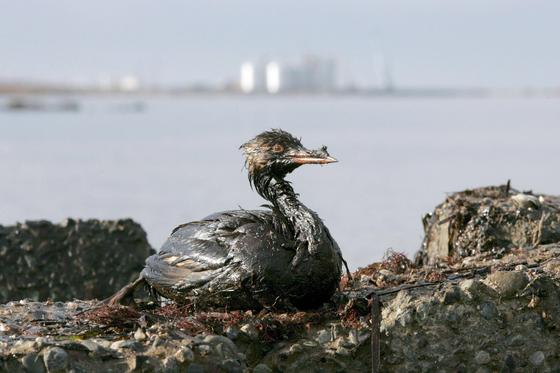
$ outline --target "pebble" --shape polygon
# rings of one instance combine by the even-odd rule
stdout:
[[[142,341],[146,339],[146,335],[142,329],[140,328],[139,328],[135,331],[134,336],[134,338],[139,341]]]
[[[252,339],[256,339],[259,337],[259,333],[255,326],[251,323],[248,323],[241,326],[240,331],[244,333]]]
[[[190,348],[183,346],[175,353],[175,356],[179,362],[183,363],[185,362],[189,362],[194,360],[194,353]]]
[[[201,345],[197,346],[197,349],[201,355],[207,355],[211,353],[212,348],[208,345],[204,344],[205,345]]]
[[[521,335],[517,334],[513,336],[507,341],[507,345],[513,347],[520,346],[524,345],[525,341],[525,338]]]
[[[297,343],[290,346],[289,351],[292,354],[297,353],[303,351],[303,348],[301,344]]]
[[[544,265],[543,269],[546,271],[558,276],[560,276],[560,259],[554,259]]]
[[[159,337],[161,336],[156,336],[153,341],[152,343],[152,347],[155,348],[165,345],[165,340],[161,338]]]
[[[125,349],[138,350],[142,345],[138,342],[135,340],[122,340],[114,342],[110,345],[110,348],[114,350]]]
[[[459,287],[461,291],[465,294],[467,298],[472,300],[477,299],[484,295],[486,293],[488,293],[488,286],[479,280],[475,279],[468,279],[460,282]]]
[[[165,358],[162,363],[162,367],[161,371],[164,373],[179,373],[180,371],[179,365],[175,357],[171,356]]]
[[[66,369],[69,362],[69,358],[67,352],[61,348],[57,347],[50,347],[45,349],[43,353],[43,360],[46,367],[49,372],[62,371]]]
[[[253,369],[253,373],[272,373],[272,369],[271,369],[265,364],[257,364]]]
[[[343,356],[350,356],[351,354],[351,350],[347,348],[340,346],[336,349],[336,354]]]
[[[481,304],[480,304],[479,308],[481,316],[486,320],[490,320],[497,316],[498,312],[497,308],[496,307],[493,303],[489,302],[485,302]]]
[[[231,350],[236,352],[237,350],[236,346],[233,341],[232,342],[229,338],[219,335],[209,335],[204,338],[203,343],[206,343],[212,346],[218,346],[219,344],[223,344],[225,345]]]
[[[45,371],[44,363],[40,357],[37,353],[29,353],[22,358],[22,363],[27,373],[44,373]]]
[[[10,353],[15,354],[23,354],[31,352],[33,352],[35,348],[36,344],[34,341],[26,341],[18,340],[13,346],[10,352]]]
[[[475,360],[478,364],[482,365],[486,364],[490,362],[490,355],[488,352],[481,350],[482,351],[478,351],[475,356]]]
[[[12,329],[11,327],[4,323],[0,322],[0,333],[9,333]]]
[[[309,340],[307,340],[303,342],[302,345],[306,347],[316,347],[318,345],[317,342]]]
[[[204,373],[204,370],[202,366],[198,364],[194,363],[191,363],[188,367],[186,372],[189,373]]]
[[[229,326],[225,329],[225,333],[228,339],[235,340],[238,336],[240,331],[239,330],[239,329],[233,326]]]
[[[534,366],[539,366],[543,364],[545,360],[545,355],[543,351],[537,351],[533,353],[529,358],[530,363]]]
[[[319,344],[325,344],[331,341],[332,333],[326,330],[321,330],[315,339]]]
[[[356,330],[355,329],[351,329],[349,332],[347,341],[353,345],[358,345],[359,343],[358,334]]]
[[[486,284],[495,289],[498,294],[499,295],[505,298],[515,296],[517,292],[521,291],[528,283],[528,279],[527,275],[523,272],[515,271],[499,271],[491,274],[484,280]]]
[[[227,359],[222,362],[221,367],[225,372],[230,373],[242,373],[243,371],[241,364],[237,361],[233,359]]]
[[[461,300],[461,294],[460,289],[456,286],[450,285],[452,286],[448,286],[443,290],[443,294],[439,297],[440,302],[447,305],[455,303]]]

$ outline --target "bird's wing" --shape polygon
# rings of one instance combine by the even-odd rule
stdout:
[[[151,284],[155,286],[185,290],[201,287],[211,280],[230,270],[236,259],[231,249],[232,243],[242,236],[246,234],[246,228],[257,223],[263,226],[273,227],[273,218],[271,213],[267,211],[254,211],[240,210],[214,214],[202,220],[184,224],[176,228],[158,253],[149,257],[146,262],[146,266],[142,273],[143,277]]]

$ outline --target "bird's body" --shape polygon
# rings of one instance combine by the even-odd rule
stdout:
[[[189,303],[201,308],[256,309],[264,307],[282,307],[313,308],[328,300],[337,288],[341,276],[342,256],[338,246],[317,214],[301,203],[289,182],[284,180],[285,175],[304,163],[329,163],[336,161],[328,155],[325,148],[315,151],[306,150],[298,140],[280,129],[263,133],[242,146],[246,155],[250,181],[260,195],[271,203],[267,210],[237,210],[213,214],[199,221],[184,224],[176,228],[158,253],[148,257],[141,277],[156,293],[180,303]]]

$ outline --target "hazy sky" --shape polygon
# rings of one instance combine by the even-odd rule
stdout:
[[[528,85],[541,86],[560,86],[560,49],[557,44],[560,33],[560,0],[470,0],[466,1],[432,0],[393,0],[381,1],[335,0],[284,0],[280,1],[246,0],[199,1],[179,0],[99,0],[93,1],[57,0],[0,1],[0,78],[36,78],[52,80],[90,80],[104,74],[118,75],[133,73],[146,80],[177,83],[194,82],[217,82],[237,77],[239,64],[245,60],[266,57],[292,61],[305,54],[332,56],[338,60],[340,79],[364,85],[373,82],[375,56],[384,55],[390,61],[397,85],[482,86],[515,87]]]

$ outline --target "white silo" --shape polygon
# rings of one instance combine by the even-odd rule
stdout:
[[[268,93],[273,94],[278,93],[281,88],[281,69],[279,63],[272,61],[266,65],[266,89]]]
[[[241,65],[240,76],[240,87],[243,93],[252,93],[255,89],[255,67],[253,63],[249,62],[246,62]]]

